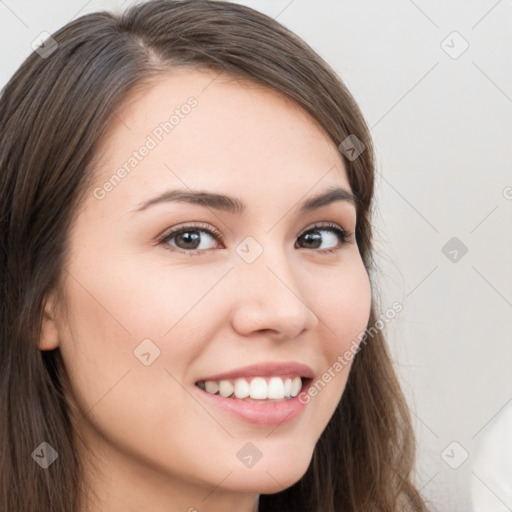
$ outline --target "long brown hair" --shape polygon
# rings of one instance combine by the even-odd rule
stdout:
[[[371,209],[374,186],[374,159],[370,134],[358,106],[338,76],[308,45],[273,19],[247,7],[222,1],[190,0],[157,0],[133,6],[120,16],[103,11],[75,19],[52,35],[57,46],[46,45],[47,54],[31,53],[4,88],[0,98],[0,308],[0,510],[12,512],[80,512],[83,502],[80,487],[83,476],[65,393],[69,382],[59,349],[44,352],[37,348],[48,291],[58,290],[68,244],[70,225],[91,185],[96,151],[114,115],[135,88],[142,88],[175,65],[206,68],[255,81],[287,95],[316,119],[337,146],[353,134],[366,146],[356,159],[343,156],[351,189],[358,198],[356,240],[368,273],[374,266],[371,254]],[[260,496],[260,512],[426,511],[426,507],[413,482],[415,442],[407,406],[392,366],[382,331],[378,328],[370,341],[364,340],[353,362],[344,394],[333,416],[316,445],[309,469],[297,483],[277,494]],[[59,459],[44,471],[33,461],[32,452],[44,441],[56,449]],[[377,311],[374,284],[369,328],[375,326]]]

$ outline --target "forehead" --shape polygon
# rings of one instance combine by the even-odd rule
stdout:
[[[121,168],[122,182],[113,186],[129,196],[139,195],[148,189],[159,189],[168,185],[193,188],[230,189],[249,193],[257,191],[275,195],[277,200],[286,191],[303,194],[318,184],[323,189],[329,186],[341,186],[350,190],[342,158],[336,146],[317,122],[304,109],[281,93],[248,80],[240,80],[218,72],[188,68],[176,68],[155,80],[151,85],[132,94],[115,114],[114,119],[100,144],[97,186],[102,185]]]

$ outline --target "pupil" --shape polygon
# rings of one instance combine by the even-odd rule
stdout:
[[[199,238],[198,233],[199,232],[196,231],[192,232],[184,232],[177,235],[179,241],[180,240],[184,240],[187,247],[190,248],[190,242],[198,242],[200,237]],[[193,247],[194,248],[198,247],[196,243]],[[193,235],[189,234],[193,233]],[[188,246],[187,244],[188,241]]]
[[[321,236],[317,233],[308,233],[304,235],[306,242],[306,243],[311,242],[313,242],[315,248],[319,247],[320,244],[321,246]],[[315,242],[319,242],[317,243],[315,245]]]

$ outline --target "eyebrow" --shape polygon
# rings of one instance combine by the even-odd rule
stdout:
[[[244,213],[246,206],[239,198],[221,194],[203,191],[169,190],[155,197],[145,201],[130,211],[133,212],[139,212],[147,209],[152,206],[163,203],[174,202],[184,202],[224,211],[233,214],[240,214]],[[325,191],[309,198],[300,204],[299,213],[304,214],[337,201],[344,201],[357,208],[358,199],[352,192],[340,187],[331,187]]]

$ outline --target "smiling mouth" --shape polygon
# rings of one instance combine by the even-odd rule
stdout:
[[[201,380],[194,384],[209,394],[218,395],[224,398],[236,399],[250,402],[267,403],[288,401],[297,396],[312,379],[310,378],[295,376],[283,376],[261,377],[255,377],[246,378],[224,379],[218,381],[208,380],[207,381]]]

